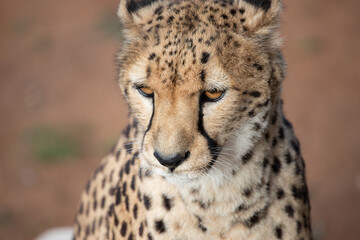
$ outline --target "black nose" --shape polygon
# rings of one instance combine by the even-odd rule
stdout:
[[[190,156],[190,152],[189,151],[184,154],[177,154],[165,157],[158,152],[156,151],[155,150],[154,155],[161,165],[168,167],[172,172],[176,167],[177,167],[185,160]]]

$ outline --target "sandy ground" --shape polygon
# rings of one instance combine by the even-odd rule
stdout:
[[[24,1],[0,0],[0,190],[0,239],[32,239],[47,228],[71,225],[80,193],[88,177],[127,123],[127,109],[116,84],[116,69],[113,59],[119,45],[119,27],[115,14],[118,0],[47,1],[43,0]],[[316,240],[360,239],[360,73],[360,14],[360,1],[353,0],[335,1],[317,0],[285,1],[286,12],[283,19],[282,35],[284,39],[284,53],[288,63],[288,72],[283,91],[287,117],[293,122],[297,134],[302,144],[302,150],[307,166],[307,175],[312,205],[312,221]],[[41,127],[67,134],[77,142],[77,153],[70,154],[64,161],[54,160],[42,161],[34,152],[32,133]]]

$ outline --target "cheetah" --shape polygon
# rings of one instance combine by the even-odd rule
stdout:
[[[130,108],[130,123],[116,144],[103,160],[88,183],[82,195],[74,226],[74,239],[179,240],[259,240],[273,240],[282,239],[311,240],[310,207],[305,175],[305,165],[301,155],[299,142],[295,136],[291,123],[285,118],[282,110],[281,85],[285,77],[286,67],[280,50],[281,42],[278,32],[282,4],[280,0],[120,0],[118,14],[124,28],[124,42],[116,57],[119,64],[119,86]]]

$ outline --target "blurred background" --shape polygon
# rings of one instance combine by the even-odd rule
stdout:
[[[116,69],[113,56],[120,46],[121,28],[116,15],[118,0],[64,0],[60,1],[38,0],[0,0],[0,239],[32,239],[45,230],[52,227],[72,225],[80,193],[92,172],[117,138],[127,122],[127,109],[116,83]],[[360,13],[360,0],[330,0],[284,1],[286,9],[281,30],[284,41],[283,51],[288,64],[288,75],[284,83],[283,93],[286,115],[294,124],[296,133],[302,144],[302,150],[307,166],[307,176],[312,206],[312,223],[316,240],[360,240]]]

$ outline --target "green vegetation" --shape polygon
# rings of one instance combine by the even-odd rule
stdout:
[[[30,134],[30,138],[31,150],[33,157],[40,162],[45,163],[57,162],[69,160],[73,160],[79,157],[81,150],[79,142],[70,134],[65,131],[63,131],[47,126],[41,126],[32,130]]]

